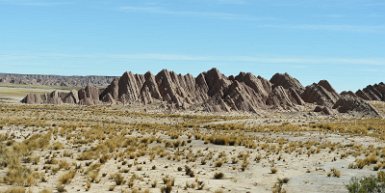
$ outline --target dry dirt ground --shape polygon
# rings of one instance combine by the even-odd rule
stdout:
[[[345,185],[354,177],[373,175],[385,168],[385,120],[335,116],[331,117],[316,115],[308,112],[290,113],[261,112],[257,115],[247,114],[216,114],[189,112],[163,112],[116,106],[68,106],[5,104],[0,104],[0,192],[142,192],[246,192],[254,193],[259,192],[347,192]]]

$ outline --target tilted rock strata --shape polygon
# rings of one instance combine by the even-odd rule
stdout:
[[[385,101],[385,85],[382,81],[381,83],[373,85],[370,85],[365,88],[361,90],[359,90],[355,93],[356,95],[357,96],[365,100],[366,100]]]
[[[343,96],[334,104],[333,109],[335,109],[339,112],[341,113],[358,112],[363,113],[367,115],[378,117],[381,116],[380,114],[373,106],[362,99],[355,97],[347,96]]]
[[[214,68],[195,77],[189,74],[185,75],[178,74],[172,71],[164,70],[155,75],[148,72],[143,75],[126,72],[119,78],[112,80],[111,84],[104,89],[88,86],[83,89],[69,93],[54,92],[49,94],[38,95],[34,94],[27,95],[22,102],[30,104],[63,104],[61,103],[88,105],[103,104],[133,104],[137,103],[146,104],[158,104],[172,108],[184,109],[196,107],[203,107],[204,110],[212,112],[223,111],[239,111],[256,112],[260,109],[275,109],[294,110],[298,106],[302,106],[308,103],[313,103],[325,107],[317,110],[326,114],[333,114],[331,108],[341,97],[332,87],[328,82],[324,80],[306,87],[303,87],[299,81],[287,74],[275,74],[270,81],[250,73],[241,73],[236,76],[226,76]],[[355,93],[347,93],[343,95],[350,95]]]
[[[303,93],[304,89],[303,85],[296,79],[290,76],[289,74],[285,73],[283,74],[277,73],[269,80],[272,84],[274,89],[278,87],[283,87],[277,89],[285,89],[285,93],[290,100],[282,101],[285,105],[284,106],[302,105],[306,104],[305,103],[299,94]],[[290,101],[294,104],[290,104],[286,101]],[[281,96],[281,98],[285,98],[287,96]]]
[[[93,105],[98,104],[100,103],[99,96],[100,91],[99,88],[94,87],[90,86],[86,86],[84,89],[80,89],[78,92],[79,104],[86,105]]]
[[[308,103],[312,103],[323,106],[332,107],[337,100],[338,100],[340,96],[339,95],[331,86],[326,80],[322,80],[318,83],[314,83],[311,85],[306,87],[304,91],[301,96],[304,101]]]
[[[274,75],[270,80],[271,83],[276,86],[281,86],[286,89],[292,89],[299,93],[302,93],[304,90],[304,88],[300,82],[296,79],[290,76],[290,75],[286,73],[282,74],[278,73]]]

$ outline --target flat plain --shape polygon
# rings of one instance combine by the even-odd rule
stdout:
[[[2,103],[0,109],[0,192],[183,192],[344,192],[348,192],[345,186],[354,177],[374,175],[385,167],[384,133],[385,129],[385,120],[381,119],[358,118],[346,116],[326,116],[316,115],[308,112],[282,113],[263,111],[257,114],[235,113],[207,113],[179,111],[168,112],[131,106],[89,106],[67,105],[38,105],[6,104]],[[381,108],[385,104],[376,102],[376,106]]]

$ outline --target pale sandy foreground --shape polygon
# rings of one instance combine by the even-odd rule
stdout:
[[[0,163],[0,191],[23,190],[34,192],[155,192],[231,192],[304,192],[347,192],[345,185],[354,177],[373,175],[384,166],[384,119],[351,119],[351,117],[336,117],[316,116],[305,113],[279,113],[262,112],[258,115],[243,114],[229,115],[190,113],[167,114],[158,112],[131,111],[125,108],[113,107],[45,106],[3,105],[0,112]]]

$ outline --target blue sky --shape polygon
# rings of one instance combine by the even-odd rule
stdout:
[[[226,74],[237,74],[241,71],[251,72],[269,79],[275,72],[287,72],[296,77],[305,85],[324,79],[328,80],[340,91],[349,89],[354,90],[367,85],[384,81],[385,67],[385,0],[125,0],[0,0],[0,72],[76,75],[120,75],[125,71],[143,73],[149,70],[155,73],[164,68],[181,73],[190,73],[195,74],[216,67]]]

